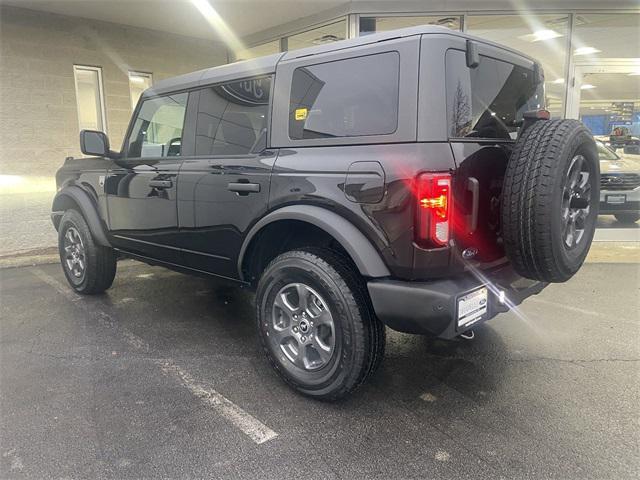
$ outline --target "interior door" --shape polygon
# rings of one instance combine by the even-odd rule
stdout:
[[[178,222],[177,209],[177,178],[183,155],[183,131],[188,94],[181,93],[147,99],[139,107],[124,149],[125,156],[118,166],[110,171],[105,182],[110,229],[115,246],[130,252],[172,263],[182,263],[180,251],[177,245]]]
[[[204,88],[197,93],[199,97],[196,121],[195,155],[185,160],[179,175],[178,214],[181,234],[180,239],[187,266],[229,278],[238,278],[237,258],[247,231],[267,210],[271,173],[278,151],[266,149],[271,77],[259,77]]]

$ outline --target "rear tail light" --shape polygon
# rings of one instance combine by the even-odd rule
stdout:
[[[417,243],[423,246],[433,246],[437,247],[446,245],[449,241],[450,233],[452,207],[451,182],[451,174],[422,174],[417,177],[417,210],[415,230]]]

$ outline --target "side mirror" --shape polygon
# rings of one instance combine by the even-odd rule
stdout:
[[[80,147],[83,154],[88,155],[111,157],[112,153],[110,150],[109,140],[107,136],[104,132],[91,130],[82,130],[80,133]]]

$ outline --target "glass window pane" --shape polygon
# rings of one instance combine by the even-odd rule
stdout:
[[[86,129],[104,131],[102,104],[101,79],[100,78],[101,73],[100,69],[75,66],[74,71],[76,87],[78,116],[80,130]]]
[[[141,95],[144,91],[152,86],[152,74],[148,73],[133,72],[129,72],[129,83],[131,100],[132,110],[134,110]]]
[[[433,25],[444,26],[454,30],[461,30],[461,21],[459,16],[390,16],[388,17],[360,17],[360,36],[373,33],[392,30],[409,27],[424,25]]]
[[[266,147],[267,119],[271,81],[271,77],[262,77],[215,86],[202,90],[200,94],[196,132],[196,155],[243,155],[260,151]]]
[[[290,101],[289,126],[289,135],[291,139],[302,139],[390,134],[397,129],[398,108],[399,56],[396,52],[379,54],[343,60],[299,68],[294,71]]]
[[[482,56],[479,67],[467,68],[465,51],[449,50],[446,55],[447,101],[447,107],[451,137],[471,137],[509,139],[515,138],[515,134],[525,111],[541,109],[542,86],[535,84],[533,71],[505,62]]]
[[[346,39],[346,27],[347,29],[346,19],[343,20],[297,34],[288,37],[288,50],[293,50],[332,42]]]
[[[182,93],[174,95],[159,97],[145,100],[136,118],[130,137],[128,152],[128,158],[180,156],[181,152],[181,140],[188,94]]]
[[[546,107],[551,113],[554,118],[562,118],[565,93],[566,36],[568,31],[568,17],[564,15],[523,16],[507,15],[495,15],[491,16],[467,16],[467,32],[520,51],[534,58],[541,63],[545,74],[545,83]]]
[[[250,59],[273,54],[280,52],[280,40],[274,40],[266,43],[244,49],[236,53],[236,59],[237,61]]]
[[[583,76],[582,87],[586,85],[590,88],[580,89],[580,103],[579,118],[590,129],[592,133],[603,141],[610,142],[615,146],[624,145],[627,140],[625,136],[640,137],[640,77],[626,73],[588,73]]]
[[[640,14],[577,14],[574,21],[575,25],[573,41],[574,47],[574,62],[582,63],[605,58],[640,58]]]

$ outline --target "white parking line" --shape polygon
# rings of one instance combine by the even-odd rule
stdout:
[[[586,315],[593,316],[602,316],[602,314],[598,312],[594,311],[571,306],[557,302],[546,300],[541,299],[537,297],[531,297],[526,301],[536,303],[553,306],[562,309]]]
[[[206,387],[197,381],[186,371],[170,359],[159,359],[154,362],[164,373],[173,375],[195,396],[200,399],[228,421],[239,429],[257,444],[262,444],[278,436],[278,434],[254,417],[213,389]],[[50,275],[39,268],[29,270],[38,278],[86,312],[97,315],[100,323],[118,331],[129,345],[138,350],[149,352],[149,345],[143,339],[124,327],[107,313],[95,307],[81,302],[82,297]]]
[[[53,277],[49,275],[39,268],[35,268],[29,271],[41,280],[50,286],[59,293],[69,300],[75,302],[79,301],[81,297],[70,289],[61,283]]]
[[[177,376],[182,382],[184,386],[190,390],[192,394],[204,401],[231,423],[241,430],[257,444],[261,444],[278,436],[278,434],[272,430],[219,393],[213,389],[207,388],[193,379],[189,373],[184,371],[177,365],[168,360],[161,360],[155,363],[160,365],[163,371]]]

